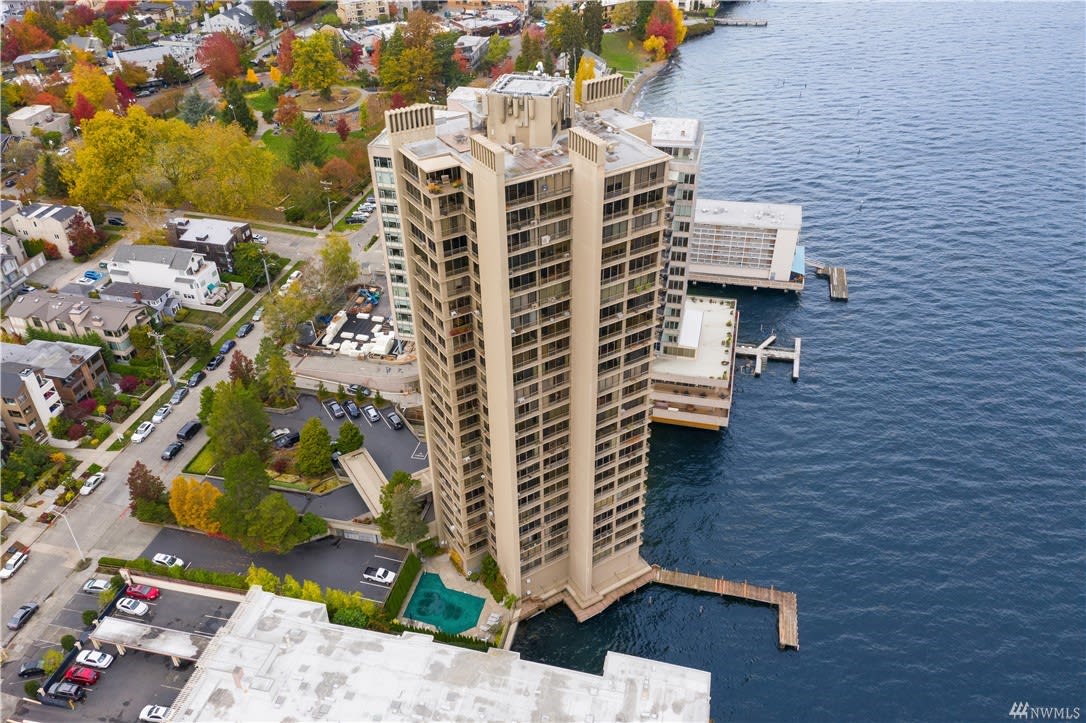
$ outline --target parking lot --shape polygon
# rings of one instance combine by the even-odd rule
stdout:
[[[336,537],[322,539],[299,546],[285,555],[270,553],[248,553],[235,543],[193,532],[163,528],[141,555],[148,558],[157,553],[168,553],[182,558],[188,564],[196,568],[245,574],[251,564],[270,570],[281,578],[288,573],[299,581],[311,580],[322,586],[349,591],[358,591],[366,598],[382,604],[387,597],[390,587],[362,581],[362,572],[366,567],[375,566],[398,572],[408,552],[402,548]]]
[[[299,432],[308,419],[317,416],[335,440],[342,422],[351,422],[357,425],[365,437],[364,446],[386,477],[390,477],[397,469],[412,473],[424,468],[428,462],[426,445],[418,440],[407,426],[400,430],[393,429],[387,418],[390,407],[379,410],[381,420],[373,424],[363,416],[358,419],[352,419],[346,415],[341,419],[335,419],[325,406],[318,401],[314,395],[299,395],[299,410],[284,414],[274,413],[269,414],[272,428],[286,427]]]
[[[169,659],[160,655],[131,649],[122,657],[113,645],[102,645],[102,651],[114,656],[113,664],[101,672],[99,682],[87,688],[87,699],[73,709],[43,705],[19,704],[25,718],[43,722],[91,720],[115,721],[135,720],[144,706],[152,704],[170,706],[192,672],[191,664],[180,670],[174,669]],[[151,610],[141,621],[154,626],[211,636],[227,621],[237,605],[232,602],[174,591],[164,591],[159,599],[147,602]],[[22,698],[24,681],[17,676],[21,663],[37,661],[50,648],[58,649],[61,635],[72,634],[78,638],[83,629],[81,616],[84,610],[96,608],[97,596],[79,592],[72,596],[51,622],[44,635],[45,639],[36,640],[26,655],[5,665],[2,685],[5,692]],[[88,642],[83,649],[94,649]],[[105,578],[101,573],[93,577]]]

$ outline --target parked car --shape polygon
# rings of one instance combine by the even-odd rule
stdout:
[[[253,234],[252,237],[254,242],[261,245],[267,245],[268,241],[268,237],[262,234]]]
[[[158,408],[150,420],[156,424],[162,423],[171,413],[172,409],[169,403]]]
[[[347,390],[350,394],[355,395],[361,394],[364,398],[372,395],[371,390],[364,386],[356,384],[352,384],[347,387]]]
[[[98,472],[86,479],[80,490],[80,495],[89,495],[105,480],[105,476],[103,472]]]
[[[251,318],[251,322],[259,322],[262,318],[263,312],[264,310],[263,306],[259,306],[254,312]]]
[[[293,282],[300,278],[302,274],[301,270],[295,269],[288,277],[288,282]]]
[[[376,200],[374,195],[368,195],[366,199],[365,203],[371,204],[375,204]]]
[[[152,434],[155,429],[155,425],[151,421],[146,421],[141,423],[132,437],[132,441],[136,443],[141,443],[147,439]]]
[[[98,281],[103,278],[103,274],[97,271],[92,270],[88,270],[83,272],[83,277],[94,281]]]
[[[183,441],[189,441],[197,434],[202,427],[202,423],[197,420],[193,420],[186,423],[177,433],[177,439]]]
[[[174,459],[184,447],[184,443],[181,441],[173,441],[166,446],[161,455],[161,459],[168,461]]]
[[[82,587],[82,592],[89,594],[94,594],[96,595],[110,588],[110,584],[108,580],[93,578],[86,581]]]
[[[16,184],[16,178],[10,178],[4,181],[4,188],[13,188]]]
[[[367,567],[363,573],[363,579],[370,582],[386,585],[391,585],[397,575],[391,571],[384,568],[374,567]]]
[[[361,409],[366,418],[371,424],[380,421],[380,415],[373,405],[366,405]]]
[[[223,354],[218,354],[208,362],[204,369],[207,371],[212,371],[218,368],[223,362],[225,358]]]
[[[194,388],[207,377],[207,373],[201,370],[197,370],[197,371],[190,375],[187,384],[188,388]]]
[[[86,690],[82,686],[69,682],[59,682],[50,686],[47,690],[48,695],[54,698],[61,698],[78,701],[83,701],[86,697]]]
[[[171,568],[176,567],[184,567],[184,562],[181,558],[171,555],[163,553],[158,553],[153,556],[152,560],[155,564]]]
[[[82,285],[93,285],[97,283],[95,280],[87,277],[81,277],[76,279],[76,283]]]
[[[18,608],[18,609],[9,620],[7,624],[8,629],[13,630],[18,630],[23,627],[26,623],[39,609],[39,605],[35,602],[29,602]]]
[[[290,433],[291,429],[286,427],[273,429],[270,433],[270,438],[274,440],[275,439],[282,436]]]
[[[101,674],[96,670],[83,666],[75,666],[65,671],[64,680],[70,682],[85,686],[94,685],[99,679]]]
[[[140,711],[139,720],[148,723],[163,723],[173,716],[173,710],[167,707],[158,705],[147,705]]]
[[[43,660],[23,663],[20,667],[18,677],[23,678],[44,677],[46,674]]]
[[[158,599],[161,593],[158,588],[143,584],[129,584],[125,591],[125,595],[136,600],[148,600],[152,601]]]
[[[340,419],[344,417],[344,411],[341,405],[336,400],[331,400],[326,403],[326,407],[331,415],[336,419]]]
[[[278,449],[287,449],[297,444],[300,440],[300,432],[293,431],[274,439],[274,446]]]
[[[10,579],[18,569],[28,561],[29,550],[14,552],[4,565],[0,572],[0,579]]]
[[[189,393],[189,390],[187,386],[182,386],[175,390],[171,397],[170,404],[175,405],[180,404]]]
[[[146,615],[149,610],[149,606],[145,603],[131,598],[126,597],[117,602],[117,611],[138,617]]]
[[[358,419],[361,415],[360,410],[353,400],[348,399],[344,402],[343,406],[347,414],[352,418]]]
[[[106,219],[106,223],[113,226],[122,227],[126,226],[126,224],[122,218],[118,217],[110,217]]]
[[[395,412],[389,412],[387,415],[387,419],[389,423],[394,429],[399,430],[403,428],[404,424],[401,417]]]
[[[31,293],[36,290],[35,287],[29,285],[25,285],[16,292],[19,296]]]
[[[251,322],[247,322],[240,327],[235,335],[239,338],[243,338],[253,331],[255,324]]]
[[[80,652],[76,659],[76,663],[82,665],[92,668],[101,669],[106,669],[112,664],[114,657],[110,654],[94,650],[88,649]]]
[[[229,339],[222,344],[219,351],[219,355],[225,355],[229,353],[236,345],[236,341],[232,339]]]

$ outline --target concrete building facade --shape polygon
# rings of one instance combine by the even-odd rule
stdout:
[[[651,145],[647,122],[625,117],[633,132],[593,116],[575,114],[570,81],[523,73],[500,77],[480,98],[486,119],[475,127],[461,114],[437,124],[433,106],[418,105],[386,113],[405,246],[440,536],[471,569],[489,552],[497,560],[514,595],[541,598],[560,594],[582,609],[600,602],[606,593],[647,572],[640,550],[650,416],[650,363],[656,338],[669,156]]]
[[[20,138],[32,138],[35,127],[43,132],[59,132],[66,138],[70,137],[70,115],[65,113],[57,113],[50,105],[32,105],[14,110],[5,117],[13,135]]]
[[[799,291],[803,290],[805,274],[805,249],[798,242],[802,219],[802,207],[795,205],[740,202],[701,199],[697,201],[689,250],[689,278],[693,281]]]

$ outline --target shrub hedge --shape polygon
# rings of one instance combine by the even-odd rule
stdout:
[[[452,634],[402,625],[398,623],[390,623],[389,628],[395,632],[402,632],[407,631],[429,635],[433,637],[435,641],[475,650],[482,652],[486,652],[491,646],[488,642],[481,640],[461,635]]]
[[[406,599],[407,595],[419,574],[421,570],[421,562],[415,554],[411,553],[405,560],[384,604],[384,610],[392,617],[398,616]]]
[[[193,568],[164,568],[145,558],[141,558],[134,560],[125,560],[120,558],[102,557],[98,563],[98,570],[102,572],[114,571],[124,567],[133,570],[156,574],[161,577],[179,579],[194,583],[211,585],[246,591],[249,587],[244,575]]]

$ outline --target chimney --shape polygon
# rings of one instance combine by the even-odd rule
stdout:
[[[134,300],[138,302],[142,302],[143,300],[142,292],[138,289],[133,291],[133,296]]]

